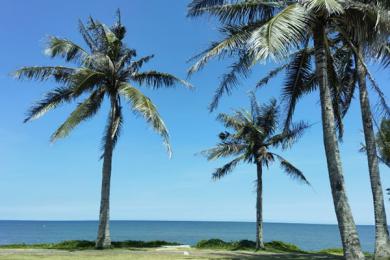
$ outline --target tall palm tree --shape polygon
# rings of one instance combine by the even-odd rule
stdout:
[[[339,225],[340,234],[343,242],[344,254],[347,259],[364,259],[356,228],[346,194],[336,131],[336,122],[340,121],[337,104],[331,94],[339,93],[335,89],[334,82],[330,82],[329,65],[331,61],[328,35],[333,28],[329,27],[332,21],[337,21],[347,8],[358,11],[361,18],[367,13],[367,6],[357,5],[352,1],[347,2],[336,0],[306,0],[297,2],[273,1],[258,1],[240,0],[234,1],[216,0],[193,0],[189,7],[189,15],[194,17],[206,14],[218,17],[223,26],[221,30],[225,35],[224,39],[211,45],[212,46],[199,56],[198,60],[190,70],[191,74],[200,69],[213,57],[238,56],[238,60],[231,66],[231,70],[224,76],[211,104],[211,110],[215,109],[219,99],[223,93],[230,93],[231,89],[237,84],[239,74],[246,76],[249,72],[254,63],[272,58],[277,59],[286,59],[292,51],[308,45],[311,39],[315,48],[311,50],[315,57],[316,79],[320,94],[324,143],[329,175],[335,210]],[[375,12],[369,9],[370,15]],[[278,73],[277,69],[271,73]],[[311,91],[311,88],[304,91]]]
[[[373,195],[376,237],[375,244],[375,255],[378,257],[386,257],[390,256],[390,243],[384,204],[383,191],[380,178],[375,136],[373,126],[373,119],[368,94],[366,78],[368,78],[379,97],[379,101],[377,107],[388,116],[390,110],[385,97],[368,71],[364,61],[366,56],[372,51],[364,51],[364,55],[361,47],[355,47],[360,45],[349,40],[349,43],[337,48],[329,57],[328,74],[332,80],[334,87],[332,90],[333,104],[339,131],[339,137],[342,138],[343,130],[342,117],[344,117],[348,111],[357,88],[359,91],[359,96],[365,140],[364,152],[366,152],[368,160],[370,181]],[[311,67],[311,57],[314,54],[312,50],[304,48],[292,57],[292,61],[287,64],[281,66],[276,70],[286,70],[286,76],[285,85],[283,88],[283,97],[287,102],[288,112],[285,123],[287,126],[291,120],[297,101],[304,95],[318,88],[318,84],[315,73]],[[368,17],[362,21],[355,20],[346,12],[346,18],[353,20],[356,27],[361,29],[358,24],[362,22],[364,27],[370,24]],[[272,71],[267,76],[260,81],[259,86],[263,85],[274,75]],[[375,24],[377,22],[371,20],[371,23]],[[372,31],[375,25],[371,27]]]
[[[80,21],[79,28],[88,50],[77,44],[67,39],[54,37],[51,36],[45,53],[51,57],[62,57],[67,62],[73,62],[77,67],[51,66],[43,66],[25,67],[15,72],[15,76],[20,79],[24,78],[44,81],[52,79],[61,86],[47,93],[44,99],[35,104],[28,113],[25,122],[37,119],[49,111],[64,103],[69,103],[84,95],[88,95],[76,108],[65,121],[51,136],[51,141],[66,137],[80,123],[90,118],[96,114],[105,99],[109,102],[110,108],[102,141],[103,147],[102,185],[98,233],[96,243],[96,248],[101,249],[110,247],[111,243],[109,223],[109,215],[111,168],[113,151],[118,140],[123,124],[122,101],[128,102],[132,111],[142,116],[163,139],[170,156],[171,150],[169,142],[169,135],[165,125],[152,101],[141,92],[134,84],[150,87],[154,89],[162,87],[172,87],[178,83],[190,88],[188,83],[170,74],[154,71],[140,71],[141,67],[153,57],[153,55],[135,59],[136,51],[126,46],[123,41],[127,29],[121,24],[120,14],[118,10],[117,21],[113,26],[109,27],[90,17],[87,26]]]
[[[241,162],[252,163],[256,165],[257,169],[257,178],[256,182],[257,186],[256,213],[256,249],[264,249],[263,234],[263,182],[262,178],[264,168],[267,167],[276,160],[278,160],[282,169],[291,177],[303,182],[309,184],[302,172],[280,155],[270,150],[280,146],[285,149],[289,147],[301,136],[303,132],[308,126],[302,122],[292,126],[292,130],[277,133],[278,128],[279,108],[275,100],[271,100],[269,104],[260,106],[257,102],[253,93],[251,96],[251,107],[250,111],[244,110],[238,110],[232,115],[222,113],[218,115],[217,119],[233,132],[226,131],[219,134],[220,141],[215,147],[202,152],[210,160],[214,160],[220,158],[234,156],[234,159],[220,168],[216,169],[213,175],[213,179],[217,180],[225,176],[232,171]]]

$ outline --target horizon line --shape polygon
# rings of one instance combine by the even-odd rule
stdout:
[[[255,221],[233,220],[154,220],[148,219],[150,220],[128,219],[129,220],[123,219],[111,219],[110,222],[114,221],[123,222],[127,221],[130,222],[210,222],[233,223],[256,223]],[[27,219],[0,219],[0,222],[5,221],[13,221],[18,222],[16,221],[43,222],[95,222],[100,221],[97,219],[78,219],[80,220],[74,219],[69,220],[63,219],[35,219],[31,220]],[[277,222],[269,221],[265,221],[262,223],[275,224],[286,224],[309,225],[333,225],[337,226],[338,224],[336,222],[332,223],[315,223],[311,222],[307,223],[299,222],[285,222],[275,221]],[[356,225],[361,226],[374,226],[374,224],[361,224],[357,223]]]

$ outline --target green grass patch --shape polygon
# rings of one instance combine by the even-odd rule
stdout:
[[[0,245],[0,248],[7,249],[48,249],[71,250],[78,250],[95,249],[95,241],[79,240],[69,240],[57,243],[52,243],[30,244],[18,244]],[[112,248],[151,248],[164,246],[169,245],[180,245],[176,243],[164,241],[134,241],[128,240],[130,241],[112,241]]]
[[[325,249],[317,251],[314,253],[325,254],[341,255],[343,255],[343,249],[341,248],[327,248],[329,249]]]

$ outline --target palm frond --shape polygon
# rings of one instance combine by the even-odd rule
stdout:
[[[66,61],[73,61],[73,60],[82,62],[84,59],[90,55],[82,48],[76,44],[69,40],[55,37],[51,36],[49,39],[48,45],[44,53],[53,58],[59,56],[65,58]]]
[[[293,165],[288,161],[279,155],[273,153],[274,156],[280,161],[280,165],[281,167],[285,172],[288,175],[292,178],[297,180],[305,184],[310,185],[310,184],[302,172]]]
[[[73,93],[72,89],[64,87],[59,87],[49,92],[45,95],[44,99],[38,102],[28,111],[27,116],[24,122],[26,122],[37,119],[44,115],[45,114],[49,111],[55,108],[60,104],[64,102],[68,102],[72,99]]]
[[[246,146],[243,144],[236,141],[224,141],[220,143],[215,147],[201,152],[201,154],[207,158],[207,160],[214,160],[225,157],[237,155],[241,153],[245,150]]]
[[[388,44],[384,44],[380,49],[377,55],[377,59],[380,60],[380,61],[385,68],[389,67],[390,65],[390,43],[386,43]]]
[[[304,131],[310,127],[306,122],[300,121],[300,122],[292,124],[291,125],[289,129],[285,129],[282,133],[274,136],[269,139],[266,143],[267,145],[277,147],[281,145],[283,149],[285,149],[289,148],[303,135]]]
[[[103,73],[89,69],[85,68],[81,68],[76,71],[71,77],[68,84],[71,89],[72,87],[74,96],[76,97],[87,91],[91,90],[96,86],[102,83],[102,80],[105,78]]]
[[[367,75],[369,80],[371,84],[370,84],[372,88],[376,93],[379,99],[378,103],[376,105],[378,112],[378,113],[384,117],[390,117],[390,108],[388,104],[387,103],[387,99],[385,95],[374,78],[370,72],[367,68],[365,64],[364,65],[366,68]]]
[[[131,62],[127,69],[125,70],[130,73],[136,72],[146,63],[153,58],[154,58],[154,55],[151,55],[143,57],[142,58],[136,61]]]
[[[228,73],[224,74],[220,83],[214,94],[213,99],[209,107],[210,112],[214,111],[218,106],[220,98],[225,94],[230,95],[233,88],[237,86],[239,82],[238,75],[242,75],[243,77],[247,77],[253,64],[253,58],[248,52],[244,52],[239,57],[238,61],[232,64]]]
[[[342,140],[344,132],[344,127],[342,117],[342,112],[343,108],[342,104],[343,100],[342,100],[341,96],[343,92],[342,87],[340,80],[340,78],[336,71],[333,55],[328,50],[327,55],[327,68],[328,72],[327,72],[330,89],[332,97],[332,104],[334,113],[336,128],[338,131],[338,136],[339,140]]]
[[[68,81],[70,77],[74,74],[76,70],[72,68],[60,66],[32,66],[30,67],[24,67],[14,72],[14,77],[18,79],[24,79],[24,78],[28,79],[41,81],[45,81],[51,78],[58,82],[64,82]]]
[[[167,129],[155,106],[149,98],[145,96],[138,90],[134,87],[127,83],[122,83],[120,87],[120,94],[127,98],[131,102],[133,111],[143,116],[147,122],[151,125],[156,132],[162,136],[163,140],[168,152],[169,156],[172,154],[169,139],[169,134]]]
[[[276,130],[278,126],[279,108],[275,99],[271,99],[268,103],[263,105],[260,110],[260,115],[255,119],[257,119],[257,123],[256,125],[261,127],[263,130],[265,135],[268,136],[273,134]]]
[[[93,54],[95,52],[99,49],[98,48],[96,45],[96,42],[95,42],[85,26],[81,20],[79,20],[79,30],[85,42],[88,46]]]
[[[261,108],[256,98],[255,93],[251,91],[249,94],[251,109],[251,113],[254,118],[261,116]]]
[[[383,118],[381,123],[376,138],[378,146],[378,151],[380,156],[380,160],[389,167],[390,167],[390,120],[385,118]]]
[[[276,68],[268,72],[266,76],[261,79],[257,82],[255,87],[258,88],[259,88],[267,84],[268,84],[269,80],[270,80],[275,77],[281,72],[287,68],[288,66],[288,64],[283,64],[283,65]]]
[[[115,65],[117,71],[121,69],[128,64],[130,64],[133,58],[137,55],[135,50],[133,49],[126,48],[125,50],[122,50],[122,53]]]
[[[244,156],[240,156],[238,157],[226,164],[220,168],[217,168],[213,174],[212,175],[213,180],[217,180],[220,179],[225,176],[229,173],[233,171],[234,169],[238,164],[238,163],[244,159]]]
[[[192,0],[190,4],[188,6],[188,12],[187,16],[192,17],[194,17],[202,15],[205,12],[201,11],[206,8],[210,8],[219,6],[229,3],[229,1],[227,0]]]
[[[204,67],[209,61],[211,59],[215,57],[223,57],[227,53],[237,52],[238,50],[242,50],[246,49],[247,41],[251,35],[252,31],[260,26],[265,22],[257,22],[246,25],[227,25],[220,30],[226,34],[225,38],[218,42],[212,43],[210,47],[202,53],[196,56],[195,58],[199,58],[197,62],[188,70],[188,74],[190,75],[198,71]]]
[[[230,128],[232,128],[237,131],[238,130],[244,126],[244,123],[240,120],[241,119],[224,113],[221,113],[217,116],[217,120],[223,123],[225,127]]]
[[[339,100],[341,107],[341,116],[344,117],[347,113],[349,111],[350,105],[354,96],[355,88],[356,88],[357,78],[356,71],[354,67],[353,52],[350,48],[346,48],[342,47],[342,48],[337,49],[333,55],[333,62],[335,66],[336,72],[338,76],[341,87],[340,96],[339,95],[340,100]]]
[[[51,141],[53,142],[61,138],[68,136],[71,131],[79,124],[84,121],[90,118],[96,114],[100,107],[104,98],[104,92],[100,90],[96,90],[85,100],[77,106],[77,107],[70,115],[62,125],[53,133],[51,137]]]
[[[311,18],[306,11],[306,9],[298,4],[292,4],[284,9],[256,30],[254,30],[249,41],[248,45],[250,52],[252,52],[257,61],[264,61],[270,58],[276,60],[284,59],[287,58],[292,48],[297,48],[306,38],[311,19]]]
[[[329,15],[334,14],[341,14],[345,12],[343,5],[345,1],[343,0],[307,0],[304,2],[304,6],[310,11],[318,12],[323,11],[325,10]]]
[[[311,76],[313,75],[311,63],[311,55],[306,48],[296,53],[292,58],[292,61],[287,65],[286,72],[286,77],[283,89],[282,90],[282,102],[286,104],[286,108],[287,112],[286,116],[284,120],[284,128],[287,129],[291,123],[293,115],[296,105],[298,101],[303,95],[308,93],[312,91],[315,85],[309,84],[311,81]]]
[[[279,8],[283,6],[284,2],[283,1],[251,0],[246,0],[242,1],[232,2],[224,1],[220,1],[219,4],[215,4],[215,2],[211,4],[205,5],[205,1],[194,1],[189,5],[188,16],[194,17],[206,14],[217,17],[222,23],[245,23],[269,19],[272,17],[275,8]]]
[[[172,75],[167,73],[163,73],[155,71],[149,71],[145,72],[135,73],[131,75],[131,79],[141,85],[145,85],[150,86],[155,89],[156,89],[163,87],[171,87],[177,85],[175,84],[180,84],[186,87],[191,89],[192,85],[186,81],[180,79]]]

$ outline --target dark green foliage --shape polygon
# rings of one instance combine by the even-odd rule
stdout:
[[[212,175],[213,179],[217,180],[222,178],[232,171],[241,162],[257,164],[267,167],[276,160],[279,162],[282,169],[287,175],[304,183],[309,184],[302,172],[295,167],[283,157],[275,153],[271,152],[271,149],[280,147],[287,149],[298,140],[308,126],[306,123],[291,124],[290,128],[283,129],[280,133],[276,133],[279,127],[279,107],[275,99],[266,104],[259,105],[253,93],[250,96],[250,111],[242,109],[237,110],[231,115],[222,113],[218,115],[217,120],[221,122],[229,131],[225,131],[219,134],[219,142],[215,147],[202,152],[205,157],[209,160],[213,160],[228,157],[233,157],[232,160],[221,167],[216,169]]]
[[[211,239],[207,240],[202,240],[198,242],[195,246],[196,248],[203,249],[231,249],[232,243],[226,242],[220,239]]]
[[[136,241],[128,240],[126,241],[112,242],[112,246],[115,248],[151,248],[165,246],[170,246],[181,245],[179,244],[174,242],[170,242],[158,240],[154,241]]]
[[[198,242],[195,247],[201,249],[215,249],[236,250],[255,250],[257,244],[253,241],[247,240],[243,240],[227,242],[220,239],[212,239],[208,240],[203,240]],[[273,241],[265,243],[266,251],[275,252],[303,253],[307,253],[307,252],[292,244],[279,241]]]
[[[156,108],[150,99],[144,95],[136,86],[145,86],[155,89],[163,87],[172,87],[178,84],[182,84],[186,87],[191,87],[190,84],[170,74],[153,70],[147,71],[141,71],[142,66],[154,57],[152,55],[138,58],[135,50],[127,47],[123,40],[127,31],[121,21],[120,14],[118,10],[116,23],[110,27],[90,17],[86,25],[80,21],[79,28],[80,32],[85,42],[84,47],[67,39],[54,37],[49,38],[45,52],[51,58],[60,57],[69,63],[73,63],[74,67],[56,66],[38,66],[24,67],[15,72],[15,78],[20,79],[27,79],[41,81],[53,80],[60,85],[53,90],[48,92],[44,98],[33,106],[28,113],[25,122],[36,119],[63,104],[74,102],[81,96],[87,96],[56,131],[52,136],[52,141],[65,137],[78,125],[96,114],[105,100],[109,100],[112,110],[115,105],[118,112],[126,100],[129,104],[129,108],[135,113],[145,118],[155,131],[162,136],[169,153],[171,152],[169,142],[169,134]],[[118,137],[120,130],[123,121],[122,114],[118,113],[118,117],[110,123],[117,123],[113,136]]]
[[[380,128],[377,135],[377,140],[379,153],[381,161],[385,164],[390,167],[390,120],[388,119],[383,119],[381,123]]]
[[[293,244],[280,241],[273,241],[265,243],[266,250],[273,251],[289,252],[300,253],[308,253],[297,246]]]

